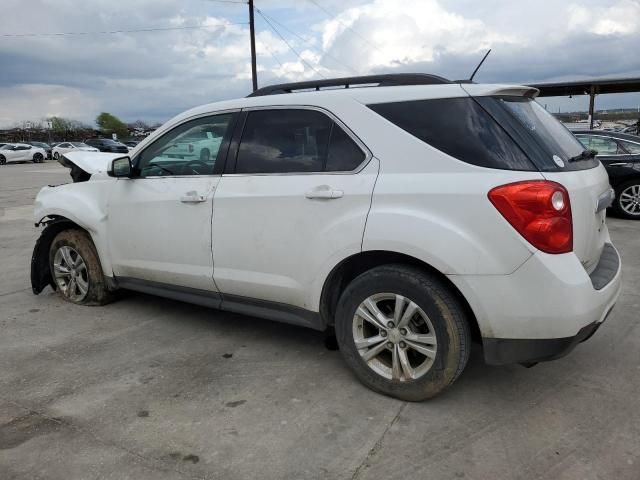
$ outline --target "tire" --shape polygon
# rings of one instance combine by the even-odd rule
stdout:
[[[200,151],[200,160],[203,161],[208,161],[210,158],[210,152],[208,148],[205,148]]]
[[[55,152],[53,155],[53,157],[55,160],[59,160],[60,154],[59,156],[59,152]]]
[[[6,157],[4,155],[0,155],[0,165],[5,165],[6,163]]]
[[[640,178],[626,182],[616,189],[616,198],[613,205],[614,212],[619,216],[627,219],[640,220]]]
[[[59,294],[67,301],[81,305],[103,305],[109,303],[112,299],[112,293],[108,290],[95,246],[87,233],[77,229],[69,229],[61,232],[54,238],[49,251],[49,258],[50,270]],[[74,283],[71,282],[71,275],[63,274],[63,267],[76,273]],[[82,265],[78,265],[77,258],[82,259]],[[71,263],[74,267],[68,268]]]
[[[344,359],[361,382],[374,391],[406,401],[419,401],[434,397],[451,385],[463,371],[469,357],[471,338],[469,326],[462,306],[446,285],[434,275],[416,267],[393,264],[374,268],[360,275],[347,286],[338,303],[335,321],[336,336]],[[383,335],[383,331],[355,312],[361,313],[365,300],[372,299],[374,304],[385,315],[385,321],[394,321],[394,308],[387,296],[397,299],[401,295],[401,312],[405,312],[409,318],[406,328],[397,328],[405,319],[399,314],[400,322],[384,332],[383,348],[378,355],[367,362],[360,353],[370,353],[381,345],[357,349],[356,344],[356,335],[361,343]],[[414,350],[415,345],[428,350],[430,357]],[[396,356],[400,376],[393,368],[394,352]],[[401,360],[403,355],[411,373],[407,374]],[[364,307],[366,313],[371,311],[368,307]]]
[[[33,162],[36,163],[42,163],[43,161],[43,155],[39,153],[35,153],[33,157]]]

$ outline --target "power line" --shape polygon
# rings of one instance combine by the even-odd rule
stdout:
[[[258,13],[263,19],[271,28],[282,40],[288,47],[301,61],[322,78],[326,78],[308,62],[302,58],[300,54],[290,45],[284,37],[266,17],[262,13],[260,10],[256,9]]]
[[[66,32],[44,33],[32,33],[10,34],[0,34],[0,37],[32,37],[55,36],[84,35],[118,34],[125,33],[139,33],[164,31],[185,30],[202,29],[213,28],[222,26],[243,25],[247,25],[249,22],[239,22],[237,23],[224,23],[212,25],[185,26],[175,27],[164,27],[140,29],[103,31],[87,32]]]
[[[259,8],[255,7],[255,10],[259,12],[263,17],[268,17],[272,21],[308,45],[312,46],[314,50],[315,50],[333,60],[355,74],[358,74],[358,72],[350,66],[344,63],[335,57],[326,52],[322,52],[309,41],[290,29],[288,27],[269,15],[260,10]]]
[[[338,16],[333,14],[314,0],[307,0],[311,3],[317,7],[330,17],[332,20],[336,20],[339,23],[346,29],[347,29],[357,36],[366,43],[373,48],[380,52],[382,51],[362,35],[351,27],[342,22],[342,21],[336,17]]]

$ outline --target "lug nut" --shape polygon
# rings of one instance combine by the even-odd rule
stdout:
[[[388,322],[387,325],[388,328],[394,328],[394,323],[392,322]]]
[[[384,338],[387,336],[387,332],[383,330],[381,331],[380,332],[380,336]]]
[[[402,329],[401,327],[400,332],[402,335],[406,335],[407,333],[407,329],[403,328]]]
[[[405,347],[406,349],[406,344],[405,342],[401,342],[400,341],[399,346],[404,349]]]

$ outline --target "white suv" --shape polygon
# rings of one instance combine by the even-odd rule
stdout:
[[[201,106],[175,117],[142,142],[128,156],[81,152],[64,154],[86,181],[41,189],[35,203],[35,221],[46,226],[35,248],[31,267],[34,294],[51,284],[67,301],[87,305],[105,304],[119,287],[322,330],[334,327],[342,355],[359,379],[373,390],[407,400],[431,398],[451,384],[465,368],[472,339],[480,341],[488,364],[531,363],[559,357],[593,334],[611,311],[621,288],[620,261],[605,224],[605,211],[613,199],[605,168],[560,124],[533,100],[537,90],[524,86],[456,83],[431,75],[389,75],[289,84],[265,88],[246,98]],[[203,132],[222,137],[215,152],[203,159],[187,151],[181,158],[175,146]]]

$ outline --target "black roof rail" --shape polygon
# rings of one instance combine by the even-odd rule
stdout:
[[[388,74],[372,75],[316,80],[272,85],[261,88],[248,95],[248,97],[262,96],[289,93],[299,90],[309,90],[314,89],[318,92],[321,88],[330,87],[338,87],[349,88],[350,86],[375,84],[380,87],[385,86],[428,85],[453,83],[450,80],[436,75],[419,73],[407,73],[405,74]]]

